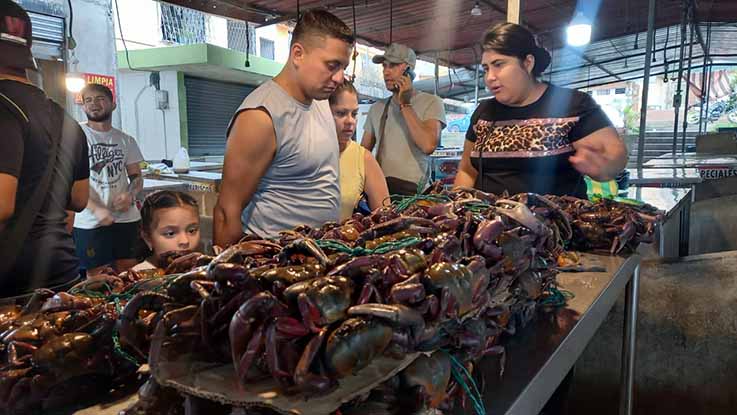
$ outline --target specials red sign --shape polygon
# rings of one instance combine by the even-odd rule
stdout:
[[[85,84],[91,84],[93,83],[102,85],[107,87],[111,90],[113,97],[113,101],[115,101],[116,94],[115,85],[115,77],[106,75],[89,73],[82,73],[85,80]],[[75,97],[75,102],[81,105],[83,101],[81,94],[77,93]]]

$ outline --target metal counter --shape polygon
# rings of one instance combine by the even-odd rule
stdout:
[[[665,258],[675,258],[689,255],[690,224],[691,208],[693,201],[694,191],[690,188],[656,188],[638,187],[628,189],[627,197],[643,201],[665,211],[665,217],[658,234],[658,256]]]
[[[667,187],[690,188],[694,185],[702,182],[703,180],[696,168],[675,167],[660,167],[656,168],[642,168],[644,169],[631,168],[626,170],[630,173],[629,182],[630,186],[641,187]]]
[[[582,254],[582,262],[586,265],[599,265],[606,268],[606,272],[562,273],[557,276],[561,289],[571,291],[575,296],[566,307],[549,314],[540,314],[536,320],[518,332],[506,342],[506,363],[503,377],[500,378],[499,357],[484,358],[478,366],[478,376],[484,385],[483,396],[487,412],[491,414],[509,414],[532,415],[538,414],[588,344],[622,292],[627,288],[627,299],[625,309],[625,333],[623,344],[621,406],[620,413],[631,413],[625,408],[631,408],[634,373],[636,326],[640,255],[633,255],[628,258],[587,254]]]

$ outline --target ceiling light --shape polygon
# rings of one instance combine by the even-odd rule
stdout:
[[[580,12],[578,12],[575,18],[571,22],[567,28],[567,43],[572,46],[583,46],[589,43],[591,39],[591,35],[592,27],[590,21]]]
[[[65,81],[66,86],[67,90],[73,93],[79,93],[83,89],[86,84],[86,81],[82,75],[78,73],[71,72],[66,74]]]
[[[478,2],[476,2],[470,12],[472,16],[481,16],[482,14],[482,10],[480,7]]]

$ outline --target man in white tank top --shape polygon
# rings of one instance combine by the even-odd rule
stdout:
[[[339,216],[340,194],[338,177],[339,163],[339,152],[334,124],[327,99],[344,80],[343,72],[349,63],[354,40],[352,30],[339,19],[326,11],[311,11],[304,14],[293,32],[289,58],[281,72],[272,80],[263,84],[249,95],[233,117],[229,126],[220,194],[214,210],[214,244],[223,247],[236,243],[245,232],[265,237],[278,236],[278,232],[300,225],[319,226],[328,221],[337,221]]]

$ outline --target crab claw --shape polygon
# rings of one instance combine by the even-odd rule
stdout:
[[[411,331],[414,340],[418,340],[424,331],[425,323],[423,316],[417,311],[409,307],[399,304],[392,304],[366,303],[368,304],[357,305],[349,308],[347,312],[349,316],[366,316],[379,318],[387,321],[396,326],[401,326],[408,327]]]
[[[302,238],[292,242],[283,248],[277,256],[280,265],[287,265],[291,263],[290,258],[293,255],[297,253],[301,253],[311,257],[315,258],[320,265],[325,266],[331,265],[331,261],[322,249],[317,244],[314,239],[306,238]]]
[[[366,242],[372,240],[408,229],[416,229],[426,233],[437,228],[437,227],[433,221],[429,219],[416,217],[397,217],[399,218],[392,219],[375,226],[362,232],[356,242],[356,246],[364,246]]]
[[[543,223],[536,217],[525,204],[515,201],[507,199],[500,199],[496,204],[496,210],[497,212],[514,220],[531,230],[535,235],[547,235],[549,231]]]
[[[477,251],[486,257],[495,260],[501,259],[502,254],[501,249],[493,243],[496,239],[504,230],[504,224],[501,219],[498,217],[492,220],[483,220],[478,226],[473,238],[473,244]]]

